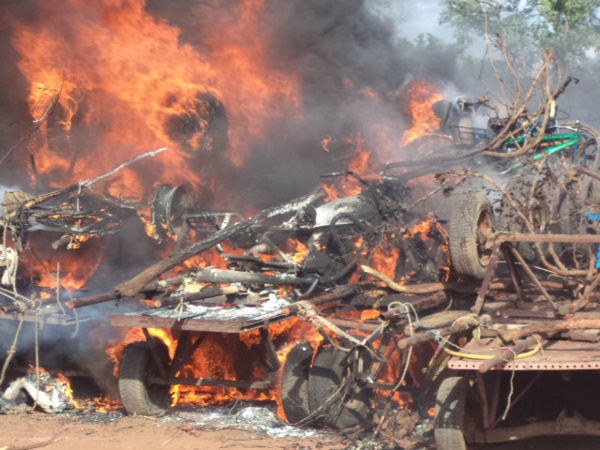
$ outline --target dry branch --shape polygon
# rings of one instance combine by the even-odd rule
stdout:
[[[499,334],[505,342],[514,342],[525,337],[535,334],[553,334],[570,330],[600,329],[600,320],[592,319],[570,319],[558,323],[554,322],[543,322],[539,324],[514,330],[498,330]]]

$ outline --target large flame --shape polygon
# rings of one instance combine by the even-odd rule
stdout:
[[[30,83],[29,103],[33,117],[39,121],[41,136],[36,143],[35,158],[37,173],[46,176],[51,186],[64,185],[95,177],[144,152],[165,146],[170,150],[158,156],[151,166],[163,182],[178,184],[183,178],[194,187],[206,183],[189,159],[205,151],[226,152],[234,163],[243,163],[250,140],[262,138],[266,121],[274,117],[298,113],[299,89],[296,77],[267,68],[259,39],[250,39],[259,23],[256,18],[263,8],[262,1],[247,1],[239,5],[238,22],[229,24],[232,29],[220,31],[229,38],[215,39],[206,51],[210,56],[200,54],[189,45],[182,44],[178,29],[146,13],[144,0],[102,0],[90,4],[72,0],[65,1],[49,0],[40,5],[49,15],[43,25],[16,24],[13,42],[21,57],[19,67]],[[148,196],[154,182],[153,177],[141,178],[140,169],[150,164],[139,164],[120,172],[119,192],[123,195],[137,197]],[[227,139],[217,142],[213,135],[212,115],[225,107],[229,128],[223,131]],[[85,142],[79,137],[83,132],[86,136]]]

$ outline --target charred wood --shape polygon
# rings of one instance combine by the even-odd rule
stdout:
[[[380,303],[386,303],[390,304],[393,302],[410,303],[414,309],[418,312],[437,307],[446,303],[448,300],[447,294],[442,291],[433,295],[416,299],[407,299],[406,297],[399,294],[393,294],[383,297]],[[381,314],[380,317],[381,320],[391,320],[399,318],[403,315],[402,311],[394,308]]]
[[[111,293],[99,294],[100,295],[79,298],[75,298],[71,300],[66,303],[69,307],[73,309],[81,307],[107,302],[113,300],[118,300],[122,298],[118,293],[112,292]]]
[[[341,299],[357,293],[360,288],[359,284],[352,284],[354,285],[343,286],[333,290],[332,292],[308,299],[302,301],[308,303],[314,306],[320,305],[332,301]],[[287,316],[297,314],[302,308],[301,304],[293,304],[282,310],[282,315]]]
[[[463,323],[439,329],[434,332],[432,331],[416,334],[410,337],[402,339],[398,341],[398,347],[402,349],[422,343],[432,341],[436,339],[440,336],[448,336],[457,334],[468,330],[475,327],[475,325],[470,323]]]
[[[491,359],[482,362],[479,366],[478,370],[482,373],[484,373],[497,366],[513,359],[515,359],[518,354],[540,343],[541,339],[539,336],[533,335],[517,342],[514,346],[498,350]]]
[[[507,342],[514,342],[527,336],[535,334],[553,334],[565,331],[576,330],[596,329],[600,328],[600,320],[590,319],[574,319],[570,320],[565,320],[559,323],[553,322],[543,322],[538,325],[522,328],[515,330],[498,330],[499,333],[503,340]]]
[[[214,303],[218,298],[219,301],[227,301],[227,296],[239,294],[241,290],[236,286],[229,286],[221,288],[217,287],[204,289],[202,291],[188,294],[168,299],[156,300],[155,305],[156,307],[160,307],[178,304],[182,302],[192,302],[200,300],[206,300],[211,299]]]
[[[294,200],[288,203],[261,211],[251,218],[243,222],[239,222],[216,232],[208,237],[194,244],[151,266],[135,277],[128,281],[116,287],[116,291],[123,297],[133,297],[143,290],[147,284],[151,282],[163,273],[175,267],[188,259],[213,247],[224,241],[244,232],[260,222],[279,215],[285,214],[303,207],[312,203],[322,196],[322,192],[319,190],[307,196]]]

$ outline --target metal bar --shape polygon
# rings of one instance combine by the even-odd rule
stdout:
[[[172,377],[165,379],[157,377],[149,377],[149,384],[170,385],[201,386],[230,388],[251,389],[266,390],[271,389],[273,385],[271,381],[263,380],[250,381],[248,380],[223,380],[210,377],[194,378]]]
[[[189,359],[204,340],[207,337],[208,333],[203,333],[199,335],[192,345],[189,345],[191,341],[191,332],[183,330],[178,340],[178,344],[175,353],[169,372],[169,377],[174,377],[183,367],[189,360]],[[181,343],[183,338],[183,344]]]
[[[262,345],[265,350],[266,354],[266,362],[272,372],[276,372],[281,366],[275,348],[274,344],[268,331],[266,328],[261,328],[260,332],[262,339]]]
[[[480,290],[474,306],[472,309],[476,315],[480,315],[482,307],[489,289],[492,279],[499,261],[499,254],[502,240],[497,240],[494,244],[490,258]]]
[[[518,302],[522,304],[526,300],[523,288],[521,279],[518,275],[518,270],[514,260],[514,256],[511,252],[511,249],[516,252],[516,250],[509,244],[501,244],[501,248],[505,257],[509,271],[510,276],[516,293],[517,294]]]
[[[500,394],[501,376],[498,372],[493,374],[487,375],[492,377],[493,383],[493,389],[491,402],[490,409],[490,423],[495,423],[498,410],[498,407],[500,399]]]
[[[549,303],[553,309],[556,314],[558,312],[558,308],[546,290],[523,258],[516,249],[509,245],[510,250],[520,263],[522,267],[532,280],[536,286]]]
[[[483,428],[487,430],[490,426],[491,421],[490,416],[490,411],[488,399],[487,391],[483,376],[481,373],[476,373],[477,381],[477,386],[480,397],[482,401],[482,406],[481,404],[482,410]]]

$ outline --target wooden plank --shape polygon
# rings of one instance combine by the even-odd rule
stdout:
[[[178,330],[206,332],[241,333],[255,329],[262,328],[266,328],[272,323],[290,319],[289,317],[266,318],[260,321],[254,320],[213,320],[197,319],[193,317],[181,318],[169,318],[146,315],[114,315],[109,317],[110,326],[130,328],[154,328]]]
[[[214,332],[233,333],[243,333],[242,327],[248,325],[249,321],[236,321],[230,320],[226,321],[208,320],[201,320],[189,318],[177,319],[179,318],[169,318],[141,315],[134,316],[132,315],[119,315],[115,316],[109,316],[110,326],[133,328],[154,328],[180,330]]]

